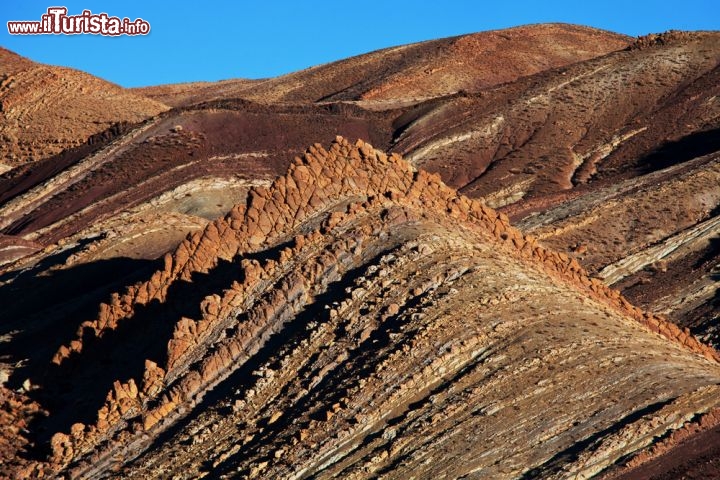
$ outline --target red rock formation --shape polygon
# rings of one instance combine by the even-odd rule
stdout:
[[[144,305],[153,300],[164,301],[167,289],[174,280],[190,280],[194,273],[205,273],[221,260],[230,260],[239,255],[247,255],[278,239],[332,203],[333,199],[360,194],[372,197],[388,193],[391,199],[420,202],[443,210],[456,219],[483,223],[498,240],[505,242],[526,257],[540,261],[552,272],[569,279],[653,330],[708,358],[720,359],[714,350],[703,345],[690,335],[665,319],[641,311],[597,279],[590,279],[575,259],[563,253],[552,252],[537,244],[533,237],[524,235],[510,226],[507,216],[484,206],[478,201],[458,196],[453,190],[443,185],[439,176],[420,171],[416,173],[396,155],[387,156],[360,141],[355,148],[339,137],[328,152],[318,145],[311,147],[302,159],[296,159],[286,175],[277,179],[270,188],[255,188],[250,191],[247,205],[234,208],[226,217],[209,224],[204,231],[193,234],[179,246],[173,254],[166,255],[164,269],[153,274],[149,281],[129,288],[123,295],[114,295],[110,304],[102,304],[96,321],[83,323],[78,332],[78,339],[58,352],[52,361],[59,363],[74,351],[82,351],[82,332],[89,327],[100,337],[104,331],[116,328],[119,321],[132,316],[134,305]],[[185,345],[181,338],[194,336],[191,332],[201,333],[206,328],[200,324],[191,324],[192,320],[183,319],[176,328],[176,346]],[[216,297],[205,300],[203,309],[208,317],[217,318],[219,310]],[[331,217],[327,227],[331,229],[340,217]],[[245,278],[255,279],[251,267]],[[337,160],[347,158],[346,164]]]
[[[3,303],[9,305],[7,331],[14,389],[28,377],[43,388],[25,390],[52,412],[47,420],[24,399],[7,402],[5,457],[22,452],[0,475],[92,478],[113,472],[129,478],[214,475],[283,478],[310,476],[342,478],[487,475],[493,478],[590,476],[661,438],[679,439],[698,430],[682,424],[716,407],[717,352],[697,339],[686,326],[713,342],[713,293],[719,164],[712,132],[717,128],[717,35],[711,32],[662,34],[641,38],[628,49],[596,57],[627,45],[628,39],[586,29],[550,25],[470,36],[390,50],[260,83],[204,85],[177,102],[212,101],[170,112],[124,132],[115,131],[56,157],[0,175],[0,251]],[[318,143],[291,162],[285,174],[270,182],[307,143],[339,134],[370,139],[386,153],[338,138],[327,150]],[[11,59],[7,73],[29,91],[48,72]],[[503,49],[531,42],[544,59],[528,71],[529,50]],[[557,57],[544,50],[558,34],[569,47]],[[33,93],[8,89],[9,101],[20,108]],[[577,52],[580,37],[605,39]],[[171,249],[158,264],[138,263]],[[667,311],[676,324],[649,311]],[[619,282],[609,289],[596,275]],[[675,443],[660,442],[650,456]],[[443,457],[444,466],[421,461]],[[483,58],[487,46],[501,50]],[[577,450],[576,460],[560,454]]]
[[[243,281],[234,283],[220,294],[210,294],[200,304],[201,318],[179,317],[168,345],[167,362],[162,368],[147,359],[141,390],[131,378],[127,383],[116,382],[93,426],[76,425],[69,434],[59,433],[52,438],[53,464],[60,468],[92,448],[102,439],[138,429],[149,431],[186,408],[231,372],[234,365],[244,363],[256,353],[264,341],[298,313],[306,301],[339,275],[346,260],[362,250],[363,237],[371,239],[375,230],[422,219],[416,212],[446,216],[459,223],[486,232],[504,254],[520,257],[542,268],[550,275],[574,287],[686,349],[716,362],[719,354],[670,322],[634,307],[617,292],[587,274],[573,257],[543,248],[532,236],[525,236],[510,225],[507,217],[443,185],[438,175],[415,170],[397,155],[386,156],[360,140],[355,146],[340,138],[327,150],[316,144],[292,164],[286,175],[275,180],[269,188],[252,188],[246,205],[237,206],[224,218],[211,223],[203,231],[188,237],[173,253],[166,256],[163,269],[154,273],[149,281],[132,286],[125,293],[113,295],[112,302],[101,306],[97,320],[84,323],[81,329],[91,329],[99,338],[126,322],[131,322],[136,308],[152,301],[165,302],[168,289],[174,282],[189,281],[197,274],[210,272],[221,260],[235,262]],[[384,208],[382,216],[368,221],[362,231],[327,245],[329,231],[371,214]],[[61,364],[71,354],[82,352],[86,338],[79,337],[57,352],[54,361]],[[246,257],[289,240],[291,246],[282,247],[277,257],[260,261]],[[241,311],[245,316],[232,337],[221,339],[218,332]],[[312,233],[297,235],[297,228],[320,216],[322,221]],[[285,267],[313,253],[315,261],[289,273]],[[385,311],[388,318],[401,312],[398,303],[390,303]],[[328,422],[340,407],[339,402],[323,415]],[[367,199],[324,214],[356,197]],[[276,287],[257,298],[270,283]]]

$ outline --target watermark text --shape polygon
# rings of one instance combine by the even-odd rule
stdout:
[[[8,21],[7,25],[9,34],[18,35],[61,34],[71,35],[76,34],[89,34],[113,36],[128,35],[147,35],[150,31],[150,24],[140,17],[132,21],[127,17],[122,19],[105,13],[94,14],[89,10],[84,10],[80,15],[68,15],[67,7],[49,7],[46,13],[42,15],[40,21]]]

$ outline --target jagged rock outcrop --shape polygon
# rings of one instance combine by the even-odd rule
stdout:
[[[361,478],[380,473],[399,478],[413,475],[481,473],[489,477],[591,475],[653,441],[653,436],[680,426],[677,422],[716,407],[719,354],[660,317],[642,311],[594,278],[590,279],[574,258],[546,249],[509,225],[508,218],[444,185],[437,176],[418,171],[396,155],[387,156],[362,142],[352,145],[340,137],[327,149],[315,144],[269,187],[252,188],[245,203],[182,242],[148,281],[134,285],[99,308],[98,319],[82,324],[77,338],[59,350],[53,360],[61,369],[134,322],[144,307],[154,304],[167,313],[141,321],[174,321],[165,356],[146,359],[143,375],[115,381],[93,424],[76,423],[51,438],[52,457],[40,467],[76,478],[95,478],[116,467],[132,478],[168,476],[177,471],[271,478],[332,477]],[[183,285],[218,285],[199,300],[196,317],[185,315],[175,291]],[[580,447],[579,462],[555,457],[582,438],[596,438]],[[191,455],[176,459],[174,448],[204,448],[203,461]],[[424,460],[439,455],[455,461],[433,466]],[[153,440],[172,431],[169,441],[151,448]],[[547,405],[544,414],[528,407],[527,402]],[[508,442],[522,442],[523,448],[507,449]],[[619,421],[623,430],[606,429]]]
[[[420,171],[415,179],[411,166],[402,163],[400,174],[382,170],[387,159],[397,162],[399,157],[375,152],[369,145],[360,143],[357,150],[349,150],[345,141],[341,140],[328,153],[319,145],[312,146],[302,159],[296,159],[287,175],[276,180],[270,189],[256,188],[250,191],[247,205],[238,205],[225,218],[211,223],[201,232],[197,232],[181,243],[173,254],[166,255],[164,269],[155,273],[149,281],[129,288],[123,295],[114,295],[111,304],[101,304],[98,320],[81,325],[78,336],[90,329],[100,337],[104,330],[113,330],[122,318],[132,316],[133,305],[144,305],[153,300],[164,301],[168,286],[175,280],[190,280],[195,273],[205,273],[221,260],[230,260],[239,254],[246,255],[281,239],[301,223],[329,208],[332,197],[343,198],[353,195],[377,196],[389,191],[395,200],[401,192],[426,200],[426,195],[415,193],[426,185],[440,186],[440,177]],[[430,196],[431,205],[444,208],[451,217],[481,221],[497,238],[507,242],[525,255],[570,278],[596,295],[603,298],[653,330],[712,358],[719,358],[713,349],[706,349],[678,327],[658,317],[641,311],[596,279],[590,279],[577,262],[566,254],[549,251],[539,245],[533,237],[526,237],[510,226],[507,217],[464,197],[453,197],[452,189],[436,187],[446,205],[435,205],[439,202]],[[219,296],[203,300],[201,308],[207,317],[218,317]],[[82,345],[79,339],[60,350],[53,361],[60,362],[73,351],[81,351]],[[189,327],[185,321],[178,331],[205,331],[201,326]],[[337,155],[349,155],[350,163],[336,165]],[[337,214],[332,215],[330,224],[339,222]],[[293,256],[292,250],[286,257]]]
[[[388,49],[261,82],[235,81],[135,90],[135,96],[74,71],[39,66],[1,49],[0,101],[41,121],[27,131],[30,153],[80,145],[47,158],[0,173],[0,328],[1,476],[92,478],[252,477],[259,478],[475,477],[498,478],[582,478],[605,473],[629,480],[669,470],[708,478],[714,470],[693,470],[707,452],[720,452],[717,418],[718,346],[718,224],[720,212],[720,69],[720,35],[716,32],[669,32],[637,39],[569,25],[537,25]],[[95,99],[107,118],[84,129],[78,118],[53,123],[32,108],[72,100],[77,92]],[[143,102],[138,93],[181,106],[139,123]],[[79,136],[45,136],[68,127]],[[336,135],[372,142],[351,144]]]
[[[632,49],[642,49],[657,46],[662,46],[674,42],[678,42],[692,38],[693,33],[677,30],[670,30],[662,33],[656,33],[640,36],[627,48]]]

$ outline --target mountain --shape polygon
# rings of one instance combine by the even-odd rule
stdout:
[[[40,66],[6,51],[8,76],[35,69],[69,72],[98,97],[118,100],[100,110],[109,117],[60,117],[56,110],[35,110],[45,124],[77,132],[73,141],[56,148],[41,134],[27,133],[38,157],[19,157],[0,178],[0,413],[0,473],[11,477],[66,476],[73,478],[225,478],[428,478],[434,476],[481,478],[642,478],[643,472],[713,472],[706,452],[719,450],[718,366],[720,162],[718,84],[720,33],[671,31],[635,39],[584,27],[551,23],[487,32],[386,49],[276,78],[123,89],[79,72]],[[32,111],[41,99],[39,83],[27,82],[11,90]],[[0,130],[22,132],[28,117],[4,118]],[[58,106],[77,93],[56,86]]]
[[[141,121],[168,109],[165,105],[142,96],[134,94],[120,87],[83,72],[72,69],[38,64],[0,47],[0,169],[1,173],[22,164],[43,159],[85,142],[91,135],[99,133],[118,123]]]
[[[627,46],[632,38],[592,28],[565,24],[540,24],[479,33],[417,43],[385,49],[274,78],[257,81],[231,80],[222,82],[163,86],[135,89],[134,91],[172,106],[186,105],[203,101],[240,97],[261,103],[297,103],[356,102],[366,108],[383,110],[417,103],[423,100],[454,94],[460,91],[475,92],[551,68],[563,66],[602,55]]]

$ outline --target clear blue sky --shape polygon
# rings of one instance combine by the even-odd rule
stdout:
[[[39,62],[75,67],[127,87],[189,81],[270,77],[385,47],[460,34],[540,22],[563,22],[587,25],[635,36],[672,29],[695,30],[720,30],[720,0],[648,1],[644,0],[574,1],[489,1],[476,0],[331,2],[327,1],[229,1],[225,2],[132,0],[112,1],[0,0],[0,45]],[[140,17],[152,24],[149,36],[121,37],[45,35],[31,36],[8,35],[7,20],[38,20],[49,6],[67,6],[69,14],[79,14],[85,9],[133,20]]]

